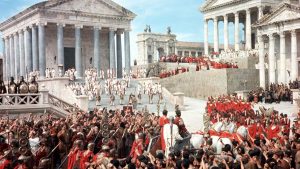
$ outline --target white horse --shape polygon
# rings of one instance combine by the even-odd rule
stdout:
[[[166,147],[165,152],[165,156],[167,157],[170,152],[170,149],[175,147],[176,140],[180,140],[184,139],[180,136],[178,126],[176,124],[172,124],[168,123],[163,126],[163,131],[164,139]]]
[[[232,149],[232,143],[230,139],[228,138],[221,138],[218,136],[212,136],[210,137],[212,140],[212,147],[214,148],[215,152],[215,153],[220,154],[222,151],[222,147],[223,149],[224,145],[229,144],[231,147]],[[193,147],[193,148],[197,149],[201,149],[201,147],[204,143],[204,136],[200,134],[192,134],[192,136],[190,142]]]

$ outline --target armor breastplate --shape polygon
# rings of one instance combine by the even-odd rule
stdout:
[[[8,93],[11,94],[15,94],[16,88],[16,84],[11,84],[10,86],[9,84]]]
[[[22,83],[20,86],[20,94],[24,94],[28,93],[29,89],[28,85],[26,83]]]
[[[30,84],[29,85],[29,92],[32,93],[37,93],[38,91],[38,89],[37,84],[32,83]]]

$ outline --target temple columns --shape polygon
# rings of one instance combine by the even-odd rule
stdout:
[[[237,11],[235,14],[235,30],[234,35],[235,39],[234,37],[235,41],[235,51],[239,51],[239,42],[240,44],[239,35],[239,14]]]
[[[208,43],[208,21],[206,18],[204,21],[204,53],[207,57],[209,55],[209,51],[208,46],[209,48]],[[184,52],[182,55],[184,56]]]
[[[280,32],[280,68],[279,72],[280,78],[279,83],[284,83],[285,85],[286,81],[286,55],[285,38],[285,34],[284,32]]]
[[[124,36],[124,46],[125,50],[124,48],[125,56],[125,69],[127,72],[128,73],[129,73],[131,69],[131,65],[130,62],[131,64],[130,48],[130,32],[126,30],[125,29]]]
[[[219,37],[218,22],[218,17],[215,17],[214,20],[214,52],[220,53],[219,52]]]
[[[275,61],[276,63],[275,58],[275,38],[273,34],[270,34],[269,37],[269,84],[277,82],[276,81],[276,77],[275,79],[276,75],[274,74],[276,74],[275,69]]]
[[[58,66],[63,66],[63,70],[62,71],[66,70],[65,69],[64,64],[64,32],[63,34],[64,30],[63,29],[64,25],[62,24],[57,24],[57,60]]]
[[[227,51],[229,47],[229,43],[228,32],[228,16],[226,15],[224,15],[224,51]]]
[[[82,78],[83,76],[82,64],[81,47],[81,30],[82,26],[75,26],[75,68],[77,72],[77,78]]]
[[[265,89],[266,84],[265,81],[265,70],[264,66],[265,68],[264,63],[265,63],[264,60],[264,43],[262,35],[260,35],[258,36],[259,52],[259,71],[260,87],[261,87]]]
[[[298,77],[298,70],[297,53],[297,34],[295,30],[292,30],[291,33],[291,80],[293,81],[297,79]]]

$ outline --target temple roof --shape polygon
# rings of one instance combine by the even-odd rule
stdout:
[[[280,4],[274,11],[268,14],[264,15],[261,19],[257,21],[258,22],[252,25],[255,27],[262,26],[271,24],[275,23],[284,22],[292,20],[300,19],[300,7],[297,5],[292,4],[288,3],[285,2],[285,3]]]
[[[51,9],[64,4],[68,2],[77,1],[75,0],[50,0],[46,1],[43,1],[33,5],[15,15],[11,17],[5,21],[0,24],[0,28],[8,23],[15,21],[16,19],[21,17],[27,14],[34,13],[38,12],[39,11],[47,9]],[[136,15],[136,14],[114,2],[112,0],[83,0],[85,1],[80,0],[79,2],[82,2],[87,3],[90,1],[90,3],[94,3],[91,1],[99,2],[104,4],[110,8],[118,12],[123,16],[132,19],[137,16]],[[70,12],[77,12],[75,11],[69,8]]]

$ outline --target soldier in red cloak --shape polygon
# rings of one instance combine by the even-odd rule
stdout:
[[[168,112],[167,110],[163,110],[163,117],[162,115],[159,119],[159,125],[161,128],[160,136],[161,142],[162,150],[165,150],[166,147],[164,139],[163,131],[163,127],[164,125],[169,123],[169,121],[167,117]]]
[[[280,133],[280,129],[276,122],[273,123],[275,124],[273,124],[268,127],[266,132],[268,140],[269,139],[276,138],[280,137],[277,135]]]
[[[80,160],[80,169],[86,169],[93,158],[94,154],[94,152],[93,154],[95,144],[93,143],[89,143],[87,148],[89,148],[82,154],[82,158]]]
[[[79,160],[81,159],[82,155],[82,144],[83,144],[82,140],[76,140],[74,143],[73,150],[72,148],[69,154],[68,165],[67,169],[72,169],[76,167],[79,168]]]
[[[179,110],[176,111],[176,116],[174,121],[175,122],[173,123],[177,125],[179,129],[179,133],[183,139],[184,138],[187,137],[189,134],[188,130],[186,128],[182,118],[181,117],[181,111]]]
[[[3,157],[1,158],[3,158],[0,162],[0,169],[4,169],[11,168],[12,166],[12,159],[11,152],[12,151],[8,150],[6,152],[5,150]]]
[[[130,156],[130,158],[131,156],[133,160],[134,158],[134,162],[136,160],[138,156],[142,155],[144,148],[144,137],[143,133],[139,133],[138,138],[138,139],[134,141],[131,149]]]

